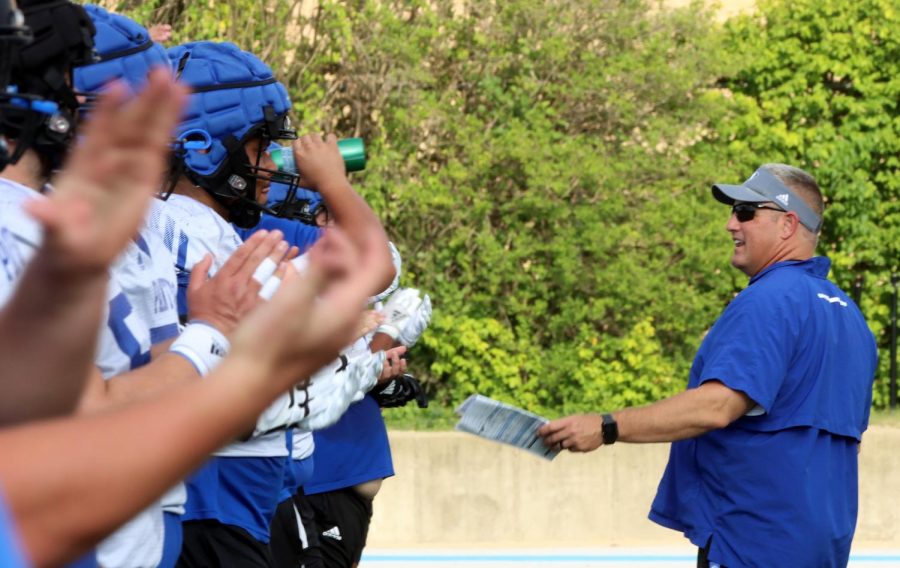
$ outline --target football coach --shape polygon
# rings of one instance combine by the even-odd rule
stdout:
[[[683,533],[699,549],[698,566],[733,568],[787,566],[810,568],[846,567],[857,518],[859,443],[868,422],[877,357],[875,340],[856,304],[827,278],[831,261],[815,254],[825,206],[815,179],[800,169],[780,164],[766,164],[741,185],[714,184],[713,198],[732,207],[726,229],[734,242],[731,264],[749,277],[749,284],[733,299],[705,337],[691,367],[687,390],[651,405],[598,414],[570,416],[549,422],[539,432],[546,444],[582,453],[615,443],[672,442],[669,459],[649,515],[652,521]]]

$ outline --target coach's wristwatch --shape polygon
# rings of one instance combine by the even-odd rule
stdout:
[[[615,443],[618,437],[618,428],[617,423],[611,414],[602,414],[602,427],[601,429],[603,445],[610,445]]]

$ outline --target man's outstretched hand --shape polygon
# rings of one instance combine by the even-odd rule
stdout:
[[[543,438],[545,445],[562,450],[566,449],[575,452],[586,452],[595,450],[602,445],[602,416],[587,413],[586,415],[576,415],[554,420],[541,427],[537,434]]]

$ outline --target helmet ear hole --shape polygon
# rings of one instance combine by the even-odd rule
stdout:
[[[185,150],[195,151],[202,154],[209,154],[212,144],[212,139],[210,135],[206,130],[200,129],[192,129],[183,133],[177,143]]]

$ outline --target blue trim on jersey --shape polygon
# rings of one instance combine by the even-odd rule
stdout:
[[[150,251],[149,246],[145,240],[142,235],[138,234],[134,239],[135,244],[137,245],[139,249],[147,255],[152,256]]]
[[[163,237],[165,245],[169,248],[172,253],[175,253],[174,248],[174,239],[175,223],[173,219],[168,216],[165,221],[165,224]]]
[[[185,267],[187,252],[189,241],[187,236],[183,232],[179,236],[179,246],[177,252],[176,266],[180,267]]]
[[[182,549],[183,541],[183,531],[181,515],[169,512],[164,512],[163,518],[164,522],[164,540],[162,556],[161,560],[157,568],[175,568]]]
[[[177,252],[176,265],[176,277],[178,288],[177,293],[178,315],[185,317],[188,315],[187,295],[187,289],[190,279],[190,270],[185,266],[188,246],[188,238],[183,232],[179,236],[179,244]],[[168,237],[168,223],[166,228]]]
[[[141,352],[141,346],[128,327],[125,320],[132,312],[132,307],[124,293],[119,293],[109,303],[109,314],[107,322],[117,344],[130,360],[130,369],[136,369],[150,362],[150,352]]]
[[[154,344],[179,336],[178,324],[169,324],[163,326],[152,328],[150,330],[151,343]]]
[[[310,480],[314,471],[314,454],[302,459],[291,459],[286,463],[285,470],[284,484],[279,495],[279,503],[293,496],[298,490],[302,486]]]

